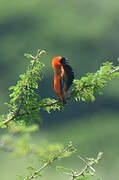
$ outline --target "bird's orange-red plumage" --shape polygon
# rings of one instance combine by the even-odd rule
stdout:
[[[54,69],[54,89],[57,94],[64,103],[65,99],[65,94],[67,90],[68,90],[71,85],[74,78],[74,74],[72,70],[71,66],[68,65],[67,61],[64,57],[60,56],[56,56],[58,57],[54,57],[52,60],[52,66]]]

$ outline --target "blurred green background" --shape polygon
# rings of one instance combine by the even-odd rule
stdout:
[[[75,77],[79,78],[89,72],[95,72],[104,61],[113,61],[116,65],[118,64],[117,59],[119,55],[119,0],[102,0],[98,1],[92,0],[49,0],[25,0],[18,1],[0,0],[0,85],[0,105],[1,113],[7,111],[7,110],[3,103],[9,100],[9,94],[8,87],[16,83],[20,74],[26,70],[29,61],[24,59],[24,53],[36,54],[38,48],[44,49],[48,52],[42,59],[46,66],[46,69],[44,81],[40,83],[40,97],[46,97],[57,98],[57,97],[53,89],[53,71],[51,65],[51,59],[55,56],[60,55],[69,58],[75,73]],[[68,105],[63,112],[53,112],[49,115],[44,112],[41,112],[41,116],[43,120],[39,133],[35,134],[34,137],[35,143],[42,141],[46,141],[52,143],[61,143],[66,144],[70,139],[79,147],[81,155],[86,156],[94,156],[99,151],[104,151],[104,158],[103,160],[97,169],[98,175],[103,180],[119,179],[119,125],[119,111],[118,113],[119,103],[119,78],[110,83],[104,90],[104,95],[101,97],[97,97],[95,103],[77,103]],[[29,163],[29,160],[25,159],[13,157],[8,153],[0,151],[0,179],[5,180],[16,180],[16,174],[21,174]],[[56,175],[51,169],[48,174],[44,176],[44,180],[49,179],[67,179],[67,177],[60,174]],[[70,162],[63,162],[71,167],[77,167],[79,162],[76,161],[72,158]]]

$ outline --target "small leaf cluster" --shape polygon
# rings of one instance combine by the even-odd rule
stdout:
[[[74,100],[79,101],[85,101],[83,102],[91,101],[95,101],[95,95],[97,94],[101,95],[103,93],[102,90],[106,85],[107,85],[108,81],[112,80],[112,78],[114,78],[119,77],[119,72],[116,72],[119,70],[119,66],[114,67],[113,63],[111,62],[105,62],[107,63],[103,63],[103,64],[100,68],[96,73],[88,73],[86,77],[83,77],[79,80],[74,80],[74,86],[71,92],[71,95]]]
[[[42,109],[48,112],[49,113],[51,113],[52,109],[53,111],[60,110],[62,108],[63,110],[64,107],[62,103],[63,102],[58,101],[54,99],[49,98],[45,98],[40,101]]]
[[[39,88],[39,81],[41,81],[43,77],[42,70],[44,66],[44,64],[40,62],[40,56],[43,52],[42,51],[35,57],[33,57],[33,56],[29,54],[25,54],[26,57],[31,59],[30,64],[28,67],[27,72],[21,75],[20,76],[20,80],[18,81],[16,86],[13,86],[9,88],[12,92],[10,95],[10,101],[9,106],[11,107],[10,112],[15,112],[20,114],[24,114],[24,116],[28,115],[30,116],[33,109],[37,110],[37,109],[41,108],[39,106],[40,96],[37,92],[36,90]]]

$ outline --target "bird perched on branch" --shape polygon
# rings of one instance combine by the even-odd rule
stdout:
[[[64,105],[65,103],[66,105],[66,101],[65,98],[66,92],[70,87],[73,81],[74,77],[74,73],[71,66],[68,64],[68,60],[65,58],[61,56],[56,56],[58,57],[54,57],[52,60],[52,66],[54,69],[54,89],[56,93],[60,98]]]

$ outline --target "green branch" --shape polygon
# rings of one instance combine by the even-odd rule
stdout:
[[[25,74],[20,75],[20,79],[15,86],[9,87],[12,92],[10,95],[10,103],[7,103],[10,113],[6,115],[2,115],[0,119],[1,119],[1,124],[3,125],[7,125],[12,121],[14,120],[19,122],[20,123],[30,124],[34,119],[34,117],[38,119],[39,115],[41,109],[46,111],[50,113],[52,109],[54,111],[58,109],[59,110],[64,107],[64,106],[61,101],[60,101],[53,99],[47,98],[41,99],[39,93],[40,95],[39,89],[40,91],[39,82],[40,81],[42,81],[43,77],[43,69],[44,65],[40,60],[41,56],[45,51],[38,50],[36,56],[32,56],[31,54],[27,54],[25,55],[29,60],[30,58],[30,65],[29,65],[27,70]],[[85,102],[90,101],[94,101],[95,99],[95,95],[98,94],[102,94],[102,89],[106,86],[108,82],[114,78],[119,77],[119,66],[114,66],[112,62],[105,62],[96,73],[89,73],[84,77],[78,80],[79,79],[73,81],[73,86],[69,94],[66,98],[67,102],[72,101],[70,100],[77,101],[83,101]]]
[[[75,179],[84,177],[86,180],[87,176],[89,178],[90,176],[94,176],[96,172],[93,166],[99,163],[99,162],[102,158],[103,153],[101,152],[99,153],[98,154],[96,159],[92,158],[87,158],[87,161],[85,160],[80,156],[78,156],[85,165],[85,166],[82,170],[78,172],[68,168],[66,168],[62,166],[56,166],[56,169],[61,171],[65,174],[71,177],[72,180],[77,180]],[[37,168],[34,172],[33,168],[30,169],[33,170],[33,172],[31,174],[24,178],[24,180],[31,180],[37,178],[38,176],[42,176],[42,171],[48,167],[49,165],[53,165],[54,161],[67,157],[69,157],[73,154],[72,153],[76,152],[76,150],[73,146],[71,141],[67,146],[68,147],[59,149],[55,156],[55,150],[54,153],[53,157],[51,156],[52,158],[48,160],[46,160],[42,166],[38,169]]]

